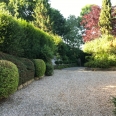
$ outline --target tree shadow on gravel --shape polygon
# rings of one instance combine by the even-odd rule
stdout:
[[[65,70],[76,71],[85,71],[85,67],[73,67],[69,68],[65,68],[61,70]]]

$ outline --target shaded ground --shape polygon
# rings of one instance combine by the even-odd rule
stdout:
[[[113,116],[113,112],[112,112],[114,108],[113,104],[111,101],[112,96],[116,96],[116,72],[114,71],[85,71],[83,70],[85,69],[76,67],[77,68],[69,68],[62,70],[55,70],[54,75],[49,77],[44,77],[43,79],[33,82],[32,84],[25,88],[16,92],[15,94],[11,95],[9,99],[4,102],[0,104],[0,116]]]

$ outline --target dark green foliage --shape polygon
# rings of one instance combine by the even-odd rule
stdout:
[[[112,101],[114,104],[115,108],[113,112],[114,112],[115,116],[116,116],[116,97],[113,97]]]
[[[0,52],[0,60],[3,60],[1,59],[6,60],[13,62],[17,67],[19,71],[19,85],[23,84],[28,81],[34,78],[34,75],[35,71],[33,62],[30,60],[25,58],[21,58],[10,55]]]
[[[20,78],[20,82],[19,85],[21,83],[22,84],[28,81],[29,81],[34,78],[34,76],[35,68],[33,63],[30,59],[24,58],[16,58],[21,61],[25,68],[24,71],[25,70],[25,75],[24,75],[21,75],[25,77],[21,78],[23,77]],[[20,68],[20,71],[23,71],[23,70],[21,70],[21,68],[23,69],[23,67],[21,67]],[[18,67],[18,66],[17,65],[17,67]],[[23,74],[24,72],[22,73]]]
[[[19,78],[19,75],[18,70],[16,65],[9,61],[4,60],[0,60],[0,99],[5,98],[6,98],[17,90]]]
[[[55,64],[54,69],[62,69],[72,67],[77,67],[77,64],[73,63],[74,64],[68,64],[56,65]]]
[[[112,20],[111,13],[111,4],[110,0],[102,0],[102,7],[99,19],[99,24],[101,32],[102,35],[107,34],[105,35],[111,34],[112,27],[111,24],[111,18]]]
[[[52,32],[55,34],[59,34],[57,35],[63,36],[65,32],[65,26],[66,20],[60,12],[60,11],[57,10],[53,8],[50,8],[49,13],[51,26]]]
[[[73,46],[73,48],[70,46],[62,42],[62,44],[61,42],[58,46],[58,55],[55,57],[57,57],[57,61],[62,61],[62,64],[69,64],[76,63],[78,66],[78,58],[82,59],[81,60],[81,64],[82,66],[85,62],[85,53],[79,49],[78,48],[74,48]]]
[[[64,62],[60,61],[55,61],[55,64],[58,65],[62,64]]]
[[[34,64],[35,68],[35,77],[37,77],[42,78],[40,77],[44,76],[46,70],[46,66],[45,62],[41,59],[33,59]]]
[[[82,35],[83,29],[81,25],[80,26],[81,20],[79,16],[77,19],[74,15],[70,15],[67,19],[66,21],[65,28],[68,30],[64,33],[66,34],[63,36],[64,41],[72,48],[78,48],[78,50],[83,43],[82,37],[83,33]]]
[[[52,62],[48,61],[50,62],[46,62],[46,70],[45,74],[46,76],[50,76],[53,75],[54,69],[53,64],[52,66]]]
[[[51,59],[53,56],[55,48],[55,45],[53,37],[47,33],[43,31],[38,28],[34,27],[33,25],[26,22],[22,20],[19,20],[20,26],[21,24],[24,31],[25,37],[26,38],[22,38],[22,47],[24,51],[24,53],[23,57],[31,58],[31,59],[35,58],[39,58],[44,60]]]
[[[54,54],[52,50],[49,46],[45,45],[41,48],[40,55],[40,57],[45,61],[49,61],[52,57],[53,59],[53,54]]]

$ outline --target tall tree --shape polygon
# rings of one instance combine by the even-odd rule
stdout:
[[[63,37],[66,42],[69,46],[79,48],[82,43],[83,43],[82,38],[82,26],[80,24],[80,17],[76,18],[74,15],[70,15],[66,21],[66,25],[65,28],[67,29],[67,33],[63,36],[65,37]]]
[[[83,39],[84,42],[90,41],[100,36],[100,30],[98,24],[100,12],[101,10],[99,6],[95,5],[89,5],[90,10],[87,12],[83,13],[83,15],[81,17],[81,24],[84,28]],[[86,9],[86,5],[85,7],[82,9]]]
[[[102,7],[99,19],[99,24],[101,32],[102,35],[107,34],[111,34],[112,27],[111,24],[111,18],[112,20],[111,11],[111,4],[110,0],[102,0]]]
[[[60,12],[60,11],[57,10],[53,8],[50,8],[49,12],[50,20],[51,27],[52,31],[54,34],[59,34],[57,35],[63,36],[65,32],[65,26],[66,20]]]
[[[48,31],[52,29],[49,28],[51,28],[49,16],[48,14],[50,14],[48,12],[50,8],[50,5],[48,0],[38,0],[35,7],[34,11],[34,15],[33,15],[35,19],[34,21],[33,21],[35,26],[47,32],[50,32]]]
[[[4,2],[6,5],[7,9],[12,15],[13,16],[17,17],[18,18],[22,18],[26,20],[27,21],[32,21],[34,19],[32,15],[33,15],[34,11],[33,10],[36,4],[36,1],[38,0],[28,0],[30,1],[24,0],[3,0],[5,1],[1,0],[3,1],[0,1],[0,4],[4,4],[1,2]],[[0,7],[1,9],[1,5]],[[5,9],[6,11],[6,8]]]

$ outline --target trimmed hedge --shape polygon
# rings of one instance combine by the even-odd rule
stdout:
[[[0,99],[5,98],[6,98],[17,90],[19,79],[19,75],[17,66],[13,63],[9,61],[4,60],[0,60]]]
[[[28,81],[34,78],[35,69],[34,66],[33,62],[30,60],[29,59],[16,57],[12,55],[7,54],[0,52],[0,60],[7,60],[13,62],[17,67],[19,71],[19,85],[23,84]]]
[[[48,33],[43,31],[36,27],[32,24],[22,19],[17,19],[7,14],[0,12],[0,36],[1,34],[0,43],[0,51],[13,55],[22,57],[34,59],[39,58],[44,60],[51,59],[53,56],[55,48],[55,43],[59,43],[55,40],[59,39],[58,40],[60,39],[57,36],[56,38],[52,35],[48,34]],[[45,55],[46,54],[48,55]]]
[[[13,18],[11,15],[7,14],[5,14],[0,11],[0,51],[10,54],[19,56],[22,55],[23,51],[21,42],[21,38],[24,38],[24,35],[23,30],[19,24],[18,22],[17,24],[17,19]]]
[[[41,59],[33,59],[34,64],[35,68],[35,77],[43,78],[41,77],[44,76],[46,70],[46,66],[45,62]]]
[[[52,62],[48,61],[50,62],[46,62],[46,70],[45,74],[46,76],[50,76],[53,75],[54,71],[54,65],[53,67]]]

